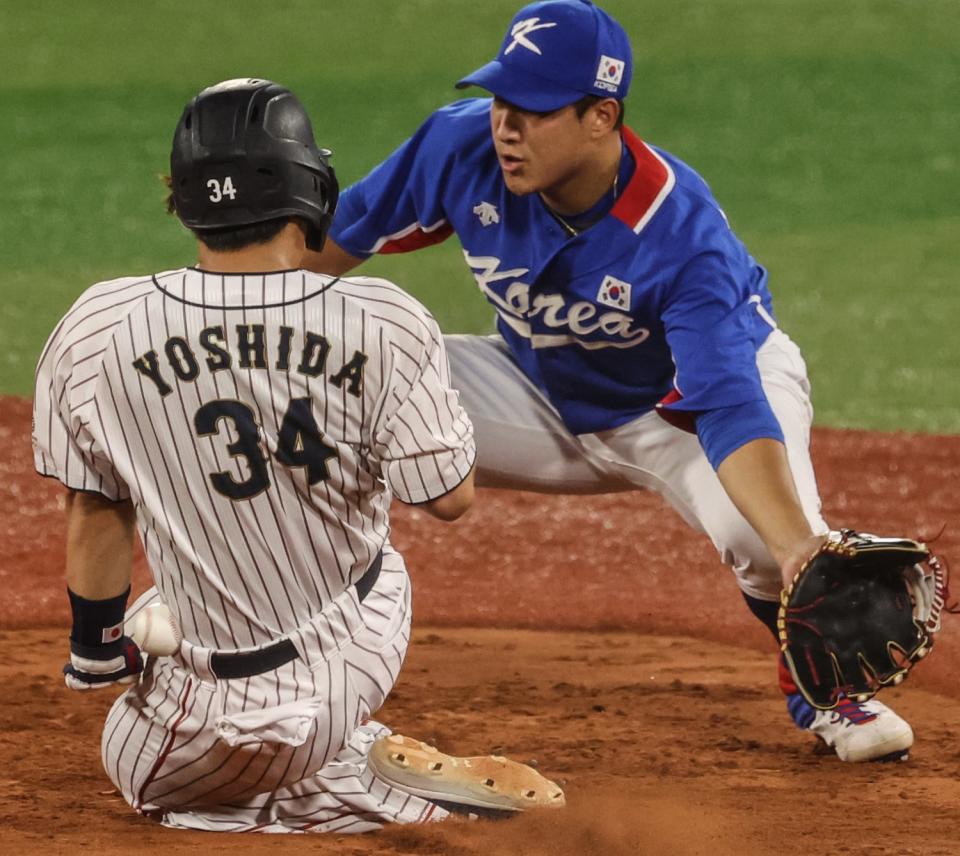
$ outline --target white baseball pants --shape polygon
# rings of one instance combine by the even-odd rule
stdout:
[[[574,436],[564,426],[557,412],[519,369],[500,336],[447,335],[445,339],[454,385],[474,426],[477,445],[477,485],[558,494],[588,494],[644,489],[659,493],[693,529],[707,534],[721,555],[721,560],[732,568],[743,593],[762,600],[778,600],[782,585],[780,572],[769,551],[730,500],[705,455],[696,436],[671,425],[653,411],[614,430]],[[789,462],[804,511],[815,533],[829,531],[820,513],[821,504],[809,452],[810,427],[813,415],[806,366],[798,348],[786,334],[775,328],[756,356],[764,391],[783,430]]]
[[[107,717],[102,738],[102,760],[107,773],[130,805],[142,812],[159,814],[165,826],[203,830],[281,832],[365,832],[391,822],[409,823],[443,819],[448,813],[431,802],[398,790],[373,776],[365,761],[375,740],[390,733],[388,728],[366,718],[381,706],[399,674],[410,634],[410,582],[401,556],[385,549],[381,573],[375,586],[361,604],[353,587],[342,593],[306,633],[291,636],[301,657],[268,673],[245,679],[217,680],[209,670],[209,652],[184,641],[177,656],[150,657],[140,681],[117,699]],[[128,611],[127,620],[158,596],[152,588]]]

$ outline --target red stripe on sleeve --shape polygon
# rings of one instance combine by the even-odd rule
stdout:
[[[386,242],[377,252],[381,254],[389,254],[409,252],[440,243],[450,236],[453,232],[453,228],[448,222],[428,233],[418,229],[403,237]]]
[[[682,400],[683,396],[677,388],[673,387],[655,406],[658,415],[673,426],[690,433],[696,434],[696,414],[688,411],[666,409],[665,405],[673,404]]]

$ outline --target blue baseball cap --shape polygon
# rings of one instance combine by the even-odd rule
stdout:
[[[559,109],[587,95],[624,99],[632,78],[632,53],[629,39],[621,25],[608,14],[588,0],[542,0],[525,6],[514,16],[496,58],[457,83],[457,89],[476,85],[525,110],[547,112]]]

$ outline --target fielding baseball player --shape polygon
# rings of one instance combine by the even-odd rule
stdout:
[[[638,489],[657,491],[694,529],[706,533],[732,570],[752,611],[775,632],[778,594],[827,533],[808,449],[812,413],[806,367],[797,347],[776,323],[765,270],[747,253],[701,176],[678,158],[644,141],[622,123],[632,71],[631,43],[619,23],[587,0],[549,0],[525,6],[513,18],[496,58],[456,84],[483,86],[494,97],[462,100],[438,110],[385,161],[343,194],[325,251],[307,263],[314,270],[342,274],[373,254],[412,251],[457,234],[477,285],[497,312],[497,336],[446,336],[453,381],[477,430],[478,484],[555,493],[593,493]],[[817,711],[806,702],[781,667],[781,683],[794,723],[817,734],[846,761],[904,757],[914,739],[909,724],[881,703],[844,701],[834,712]]]
[[[52,334],[38,366],[33,435],[37,470],[69,487],[67,573],[73,623],[66,685],[78,690],[132,683],[109,712],[102,738],[102,761],[112,781],[135,810],[157,814],[171,827],[231,831],[366,831],[388,822],[438,821],[454,809],[480,813],[562,804],[563,792],[528,767],[498,757],[453,758],[370,720],[397,679],[410,633],[410,584],[402,558],[390,547],[388,509],[392,494],[445,520],[459,517],[472,502],[474,447],[471,424],[450,387],[444,344],[434,320],[413,298],[381,279],[343,280],[299,270],[306,247],[321,249],[338,189],[327,151],[317,148],[306,112],[291,92],[270,81],[237,79],[204,90],[185,109],[174,134],[170,180],[172,208],[199,239],[198,266],[100,283],[85,291]],[[148,604],[165,603],[183,636],[172,656],[142,656],[124,630],[134,528],[139,532],[156,584],[133,608],[127,620]]]

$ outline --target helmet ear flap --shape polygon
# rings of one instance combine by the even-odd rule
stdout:
[[[308,250],[319,253],[322,250],[326,240],[326,236],[329,228],[329,218],[326,223],[320,226],[312,222],[308,223],[305,245]]]
[[[339,197],[339,185],[334,168],[327,160],[331,154],[329,150],[325,150],[327,153],[324,158],[327,168],[329,177],[328,184],[328,193],[330,198],[327,203],[328,213],[332,217],[335,212]]]
[[[333,166],[329,164],[328,158],[332,153],[326,149],[320,149],[322,167],[320,173],[314,176],[315,187],[321,196],[324,212],[316,221],[309,221],[306,244],[308,249],[315,252],[321,252],[334,215],[339,196],[339,186]]]

